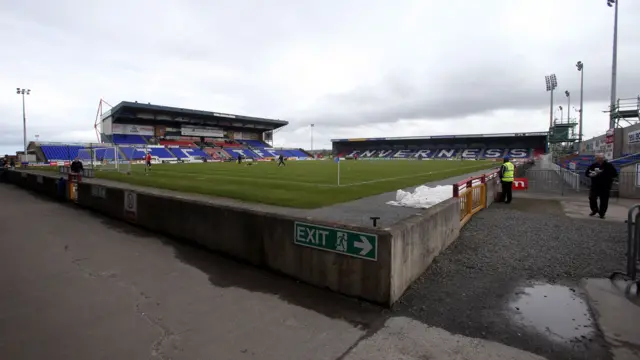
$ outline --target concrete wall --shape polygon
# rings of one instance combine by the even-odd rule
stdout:
[[[639,137],[633,133],[640,131],[640,123],[626,127],[622,129],[616,129],[616,132],[621,132],[621,153],[626,154],[631,154],[640,153],[640,141],[637,142],[633,141]],[[631,140],[629,134],[634,135]]]
[[[501,190],[501,186],[499,178],[496,176],[495,178],[488,180],[487,179],[486,196],[486,207],[488,207],[494,202],[496,197]]]
[[[390,231],[393,238],[393,243],[391,252],[392,256],[391,283],[391,302],[395,302],[403,293],[409,285],[425,271],[436,256],[444,250],[459,236],[460,228],[460,203],[458,198],[451,198],[424,211],[422,215],[417,215],[402,221],[391,227]]]
[[[622,168],[619,175],[619,196],[623,198],[640,199],[640,187],[636,187],[636,164],[634,163],[629,165]]]
[[[615,129],[614,134],[614,149],[613,153],[615,158],[621,157],[625,154],[633,154],[640,153],[640,141],[634,139],[640,139],[640,134],[636,134],[635,136],[628,136],[640,131],[640,123],[621,128]],[[584,154],[594,154],[600,152],[604,153],[606,144],[605,142],[606,138],[605,134],[589,139],[583,141],[580,152]]]
[[[355,227],[313,220],[312,224],[378,235],[378,249],[377,262],[294,244],[294,221],[310,222],[309,220],[239,208],[231,207],[136,191],[136,211],[134,216],[125,212],[126,187],[105,186],[84,182],[78,186],[77,205],[84,207],[117,219],[133,222],[138,226],[188,242],[196,243],[238,259],[285,274],[313,285],[324,287],[343,294],[385,305],[392,305],[413,281],[430,265],[434,258],[458,237],[460,229],[460,207],[458,199],[451,199],[424,211],[422,215],[407,219],[386,230]],[[58,189],[56,181],[57,175],[46,176],[17,171],[9,171],[9,181],[17,185],[53,197],[57,196]]]
[[[122,220],[135,222],[138,226],[176,238],[195,243],[257,266],[269,268],[314,285],[352,296],[387,305],[389,301],[390,247],[391,237],[388,232],[325,223],[314,221],[316,225],[378,234],[378,261],[371,261],[315,249],[294,244],[294,221],[308,221],[275,214],[222,206],[213,206],[208,203],[136,192],[137,216],[134,220],[124,214],[125,189],[107,188],[106,198],[92,196],[92,184],[80,184],[78,198],[79,205]]]

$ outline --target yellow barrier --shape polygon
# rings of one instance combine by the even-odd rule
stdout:
[[[487,187],[486,180],[492,178],[496,175],[496,171],[491,173],[471,178],[459,182],[453,185],[453,196],[459,199],[460,205],[460,216],[461,226],[463,226],[471,219],[474,214],[487,207]]]
[[[486,207],[486,183],[482,183],[477,185],[466,188],[462,191],[459,197],[461,207],[460,216],[461,226],[465,225],[471,218],[474,214]]]

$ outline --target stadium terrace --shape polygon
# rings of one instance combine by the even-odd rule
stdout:
[[[517,159],[528,159],[547,152],[548,132],[530,133],[479,134],[467,135],[404,137],[370,138],[342,139],[332,139],[333,149],[334,154],[344,158],[379,159],[414,159],[418,158],[431,159],[500,159],[506,156]]]
[[[148,151],[155,161],[164,163],[177,162],[228,161],[239,157],[256,160],[267,160],[282,155],[287,158],[307,159],[312,156],[301,149],[273,149],[273,133],[287,125],[288,121],[261,118],[224,113],[188,109],[132,102],[122,102],[102,113],[103,101],[101,101],[95,126],[98,143],[61,143],[32,142],[29,146],[29,154],[35,154],[38,162],[63,163],[78,157],[83,161],[97,161],[103,163],[122,161],[142,161]]]

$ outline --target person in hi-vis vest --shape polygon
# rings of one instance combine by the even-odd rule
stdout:
[[[512,201],[512,187],[514,179],[515,167],[510,161],[509,157],[504,157],[504,162],[500,169],[499,175],[501,183],[502,188],[501,201],[508,204]]]

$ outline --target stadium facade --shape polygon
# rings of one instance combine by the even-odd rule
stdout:
[[[452,159],[456,158],[467,159],[500,159],[506,156],[517,159],[526,159],[547,152],[548,132],[485,134],[463,135],[371,138],[339,139],[332,139],[333,154],[345,158],[352,158],[356,156],[362,159]]]
[[[78,157],[84,161],[97,160],[102,162],[118,160],[123,161],[142,161],[147,152],[151,152],[152,157],[159,162],[176,162],[227,161],[241,157],[257,160],[270,160],[280,155],[290,159],[307,159],[311,156],[302,149],[276,149],[272,147],[273,133],[287,125],[288,121],[261,118],[217,112],[204,111],[131,102],[122,102],[108,110],[101,112],[103,102],[101,101],[95,126],[98,143],[70,143],[66,144],[39,142],[30,145],[41,161],[54,163],[68,161]]]

